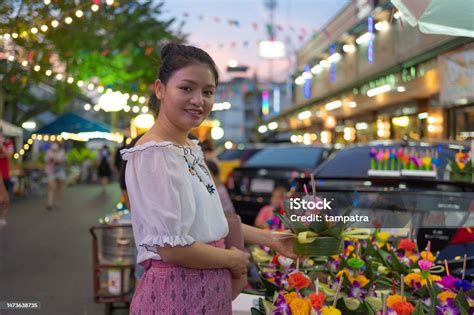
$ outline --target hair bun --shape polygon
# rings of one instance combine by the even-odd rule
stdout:
[[[172,54],[178,50],[180,45],[175,43],[168,43],[161,49],[160,56],[163,61],[168,55]]]

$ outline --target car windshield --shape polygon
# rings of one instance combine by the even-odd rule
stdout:
[[[237,149],[233,150],[227,150],[218,155],[218,159],[222,161],[230,160],[234,160],[239,159],[242,155],[244,151],[245,150],[240,150]]]
[[[368,177],[368,171],[370,167],[370,160],[369,155],[371,146],[364,146],[362,147],[355,147],[344,149],[336,153],[322,164],[316,174],[316,177],[337,178],[361,178]],[[439,156],[440,163],[437,176],[438,180],[442,180],[445,176],[445,170],[449,159],[454,159],[456,151],[441,145],[436,146],[426,147],[412,147],[419,151],[437,149]],[[397,150],[401,146],[394,145],[392,146],[374,146],[375,150],[382,149]]]
[[[273,148],[267,148],[257,153],[248,160],[245,164],[246,167],[288,167],[302,169],[313,169],[322,161],[323,154],[326,150],[325,148],[315,147],[277,147]]]

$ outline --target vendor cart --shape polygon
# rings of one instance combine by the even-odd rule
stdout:
[[[105,304],[105,314],[111,314],[116,309],[128,309],[133,296],[135,284],[134,280],[135,252],[135,248],[131,224],[102,224],[91,227],[89,230],[92,236],[93,282],[94,302]]]

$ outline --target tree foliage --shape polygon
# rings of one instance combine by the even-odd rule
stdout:
[[[81,80],[125,92],[146,95],[155,78],[159,63],[158,53],[164,43],[171,40],[179,42],[184,40],[184,35],[169,30],[174,19],[165,21],[161,18],[163,3],[148,1],[116,0],[112,6],[100,1],[100,8],[96,13],[91,10],[92,1],[52,0],[52,4],[46,5],[40,0],[2,0],[0,4],[0,34],[9,34],[10,39],[0,40],[0,105],[4,105],[4,117],[18,124],[45,110],[62,112],[65,106],[83,92],[74,84],[68,84],[65,79],[70,76],[76,80]],[[60,81],[45,74],[47,68],[64,75]],[[9,54],[16,55],[13,62],[6,59]],[[21,60],[28,60],[28,67],[20,65]],[[64,23],[67,17],[72,17],[72,24]],[[78,9],[84,13],[82,17],[75,16]],[[34,71],[33,65],[40,65],[41,71]],[[60,23],[56,28],[52,26],[53,19]],[[41,31],[41,25],[47,25],[48,31]],[[39,28],[36,34],[31,32],[32,27]],[[38,87],[44,87],[43,92],[38,92]],[[11,37],[14,33],[19,35],[15,38]]]

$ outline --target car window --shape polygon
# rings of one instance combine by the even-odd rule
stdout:
[[[356,147],[344,149],[336,153],[324,163],[316,173],[316,177],[323,177],[360,178],[367,177],[370,166],[370,159],[369,155],[371,147],[367,146],[362,147]],[[444,171],[448,162],[448,159],[453,159],[456,151],[440,146],[437,147],[415,147],[415,150],[420,151],[437,148],[439,153],[440,165],[438,169],[438,179],[444,179]],[[398,150],[399,146],[375,146],[376,150],[381,149]]]
[[[240,150],[236,149],[234,150],[227,150],[218,155],[218,159],[222,161],[229,160],[235,160],[240,158],[244,151],[245,150]]]
[[[276,148],[268,148],[261,151],[252,156],[245,164],[246,167],[291,167],[303,169],[313,169],[322,161],[323,155],[326,150],[325,148],[309,147],[280,147]]]

